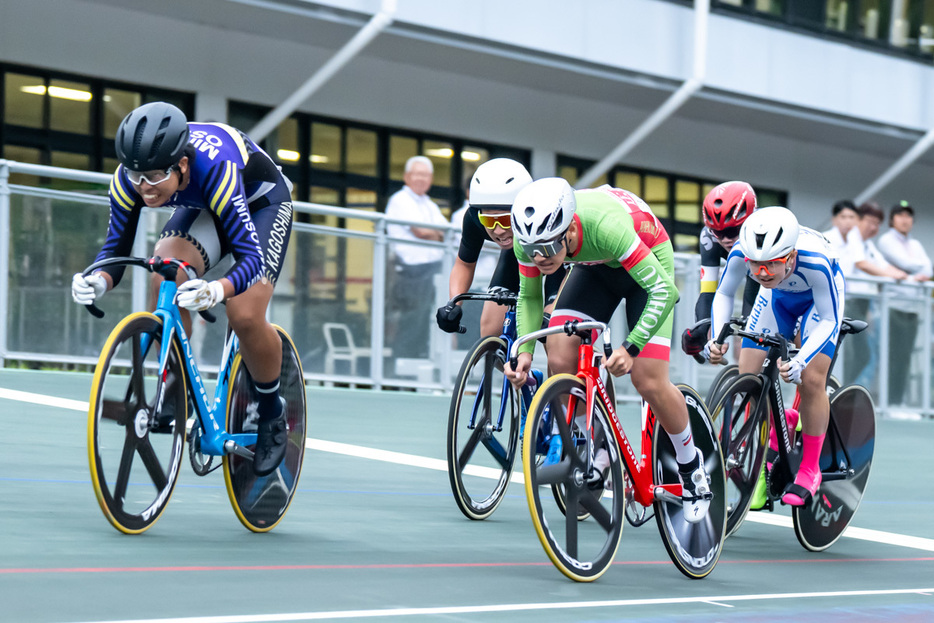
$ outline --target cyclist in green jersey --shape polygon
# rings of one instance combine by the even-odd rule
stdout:
[[[631,372],[634,387],[651,406],[675,447],[683,488],[685,518],[691,523],[702,520],[710,503],[701,497],[710,490],[702,452],[695,446],[682,393],[668,379],[673,307],[679,295],[674,282],[674,253],[666,231],[645,202],[631,192],[606,186],[576,191],[562,178],[545,178],[527,185],[517,196],[512,209],[514,248],[520,267],[520,294],[517,310],[517,328],[520,336],[539,329],[543,311],[542,280],[568,262],[572,266],[558,295],[550,323],[551,327],[573,320],[607,322],[624,298],[630,334],[606,362],[607,370],[617,377]],[[576,373],[579,338],[560,335],[549,347],[548,364],[553,373]],[[520,349],[515,371],[507,364],[507,375],[514,384],[523,385],[532,363],[533,343],[526,343]]]

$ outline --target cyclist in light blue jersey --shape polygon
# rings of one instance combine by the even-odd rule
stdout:
[[[825,385],[843,317],[845,283],[837,255],[819,232],[799,225],[793,213],[785,207],[759,208],[741,227],[739,242],[730,253],[713,301],[712,318],[712,334],[715,338],[732,313],[735,293],[748,274],[762,286],[748,319],[746,329],[751,332],[778,333],[791,340],[800,318],[801,347],[797,355],[779,364],[783,380],[798,384],[801,397],[800,410],[803,427],[803,451],[802,462],[794,483],[787,487],[782,502],[794,506],[806,505],[821,483],[820,454],[829,419],[830,407]],[[764,361],[767,351],[744,338],[739,364],[741,373],[759,371]],[[711,338],[703,353],[713,363],[721,362],[729,344],[719,345]]]
[[[265,152],[240,131],[220,123],[189,123],[181,110],[170,104],[156,101],[133,110],[118,127],[115,146],[120,163],[110,184],[110,221],[105,243],[96,260],[130,254],[143,207],[169,207],[175,209],[154,248],[154,255],[184,260],[201,276],[227,254],[233,255],[234,265],[218,280],[189,279],[183,270],[178,272],[179,307],[202,312],[225,300],[229,325],[240,340],[240,353],[255,383],[259,419],[253,471],[262,476],[274,471],[284,456],[287,440],[286,422],[278,390],[282,351],[280,338],[265,316],[285,256],[292,225],[291,184]],[[91,304],[120,282],[123,266],[73,277],[72,292],[76,303]],[[186,331],[191,331],[191,317],[186,311],[183,315]],[[154,277],[154,291],[158,289],[158,277]]]

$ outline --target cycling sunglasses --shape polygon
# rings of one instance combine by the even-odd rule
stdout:
[[[478,213],[479,222],[487,229],[492,230],[498,225],[503,229],[507,230],[511,228],[511,214],[507,212],[502,214],[488,214]]]
[[[742,226],[735,226],[733,227],[729,227],[719,230],[715,230],[711,229],[711,231],[715,237],[719,240],[728,239],[733,239],[738,237],[741,227]]]
[[[172,172],[174,168],[174,164],[163,171],[159,170],[140,172],[126,169],[127,176],[131,183],[135,185],[141,184],[144,180],[151,185],[157,185],[163,183],[171,177]]]
[[[553,256],[560,252],[566,241],[566,233],[555,239],[550,241],[535,243],[524,243],[520,241],[520,246],[529,258],[534,258],[535,254],[540,255],[544,258],[548,258]]]
[[[752,261],[748,258],[746,258],[746,262],[750,264],[750,270],[753,275],[756,276],[766,277],[779,276],[779,272],[772,272],[770,269],[770,265],[774,267],[774,263],[780,263],[783,267],[791,254],[786,255],[786,256],[763,262]]]

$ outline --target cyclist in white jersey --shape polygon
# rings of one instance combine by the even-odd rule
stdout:
[[[820,486],[821,476],[819,458],[829,419],[830,407],[825,385],[843,317],[845,282],[836,253],[820,232],[799,225],[793,213],[785,207],[761,208],[748,218],[741,229],[739,243],[733,247],[718,285],[712,308],[712,336],[716,337],[732,312],[735,293],[749,273],[762,287],[747,321],[747,330],[754,332],[779,333],[790,340],[800,318],[802,342],[799,352],[788,361],[779,363],[782,380],[800,385],[803,450],[802,462],[794,483],[787,487],[782,502],[794,506],[806,505]],[[740,356],[740,372],[758,372],[765,361],[766,350],[746,338]],[[703,354],[713,363],[719,363],[728,349],[728,344],[719,345],[711,338]]]

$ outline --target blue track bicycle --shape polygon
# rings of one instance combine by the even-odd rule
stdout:
[[[240,355],[238,337],[228,329],[219,373],[213,396],[208,393],[175,302],[177,269],[182,268],[195,277],[189,265],[176,259],[119,257],[105,259],[86,268],[85,275],[107,266],[136,266],[162,276],[156,311],[132,313],[119,322],[105,342],[94,373],[89,406],[88,431],[88,456],[94,491],[104,515],[117,530],[129,534],[142,533],[153,525],[165,509],[179,477],[185,438],[189,443],[189,459],[195,473],[202,477],[221,465],[213,465],[214,456],[221,458],[228,497],[239,520],[252,532],[267,532],[276,526],[284,515],[296,491],[304,454],[306,434],[306,399],[302,367],[293,342],[283,329],[276,327],[282,343],[282,367],[279,386],[288,422],[288,449],[278,469],[265,477],[253,474],[251,446],[256,442],[257,405],[252,381]],[[89,312],[101,318],[104,312],[89,304]],[[214,321],[210,312],[201,312],[206,319]]]
[[[466,293],[458,295],[449,302],[453,305],[460,301],[491,301],[508,307],[501,335],[482,337],[466,355],[457,377],[450,407],[447,434],[447,458],[450,483],[458,507],[469,519],[482,520],[490,516],[502,501],[510,480],[527,411],[532,399],[533,389],[526,385],[519,392],[509,382],[504,372],[509,350],[516,339],[516,311],[517,295],[504,289],[486,293]],[[552,435],[542,432],[536,440],[536,451],[541,461],[547,453]],[[557,485],[553,490],[556,503],[564,511],[564,490]],[[611,383],[608,391],[615,402],[615,395]]]

